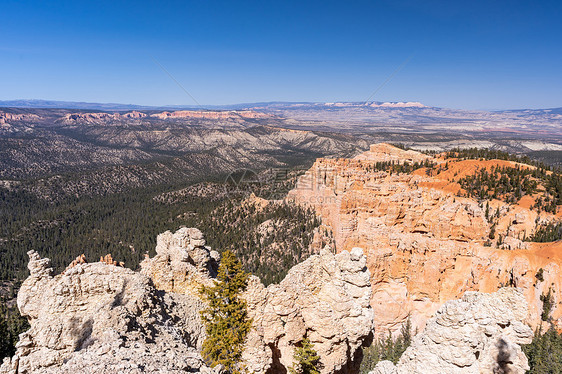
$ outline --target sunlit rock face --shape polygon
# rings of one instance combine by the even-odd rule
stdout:
[[[147,257],[141,264],[141,273],[151,278],[156,288],[168,292],[196,295],[201,284],[212,285],[212,280],[216,275],[220,258],[219,253],[205,246],[206,242],[201,231],[195,228],[187,228],[183,227],[174,233],[168,231],[157,236],[156,256],[152,258]]]
[[[197,349],[203,335],[198,313],[204,305],[193,296],[158,292],[148,277],[132,270],[103,262],[91,263],[75,263],[61,274],[53,276],[47,259],[42,259],[35,251],[30,251],[29,276],[23,283],[18,295],[18,306],[21,313],[29,319],[31,328],[20,336],[15,357],[4,361],[0,373],[120,373],[163,372],[208,371]]]
[[[323,366],[322,373],[334,373],[339,372],[354,373],[358,368],[362,345],[369,341],[372,330],[373,312],[369,305],[371,290],[366,262],[362,249],[357,248],[334,255],[328,246],[319,252],[320,253],[293,267],[282,282],[265,288],[257,278],[253,277],[245,295],[251,316],[254,320],[254,330],[250,333],[244,358],[251,373],[283,373],[294,364],[293,356],[295,347],[306,337],[310,339],[319,355]]]
[[[34,251],[28,252],[30,276],[23,282],[18,295],[18,306],[22,315],[28,318],[31,328],[20,336],[15,356],[6,359],[0,368],[1,374],[54,373],[182,373],[186,372],[221,373],[221,367],[209,368],[201,357],[200,350],[205,337],[205,330],[199,315],[205,306],[198,293],[200,286],[213,284],[220,258],[219,254],[206,246],[202,232],[193,228],[182,228],[174,233],[166,232],[158,236],[155,257],[143,260],[140,273],[123,267],[109,255],[94,263],[87,263],[84,256],[79,256],[61,274],[53,275],[49,259],[42,258]],[[350,372],[357,369],[361,347],[371,337],[373,314],[369,304],[371,290],[365,256],[360,248],[334,255],[328,246],[320,253],[293,267],[281,284],[266,287],[253,275],[243,296],[254,324],[246,342],[243,364],[254,373],[285,373],[293,363],[294,348],[307,336],[322,356],[324,367],[321,373]]]
[[[421,329],[444,302],[461,297],[467,291],[493,292],[505,285],[513,285],[522,289],[530,310],[530,322],[533,328],[541,324],[542,303],[540,297],[552,289],[555,295],[555,306],[550,316],[558,327],[562,329],[562,309],[559,303],[562,290],[562,242],[548,243],[529,243],[521,241],[524,236],[533,233],[539,223],[556,219],[554,215],[529,209],[531,197],[526,197],[518,204],[508,204],[498,200],[490,200],[490,211],[499,216],[495,229],[495,240],[487,246],[492,226],[486,217],[486,204],[471,198],[458,196],[462,190],[456,180],[481,168],[490,168],[496,166],[515,166],[515,162],[499,160],[447,160],[412,151],[407,151],[385,144],[371,145],[370,150],[352,159],[318,159],[310,169],[299,178],[296,188],[289,192],[287,200],[314,208],[324,223],[332,229],[337,251],[349,250],[354,247],[363,247],[371,275],[372,294],[371,303],[375,316],[375,334],[386,334],[388,330],[398,331],[409,315],[414,326]],[[389,173],[376,170],[376,163],[391,162],[395,164],[433,162],[437,173],[421,168],[411,173]],[[498,236],[502,236],[503,244],[496,245]],[[543,278],[535,276],[543,268]]]
[[[394,374],[451,373],[462,374],[503,373],[524,374],[529,368],[527,359],[520,346],[532,342],[533,332],[525,323],[528,313],[527,303],[521,291],[514,288],[503,288],[495,293],[489,294],[474,292],[468,292],[459,300],[450,301],[444,304],[428,322],[426,328],[414,338],[412,345],[403,353],[396,366],[388,361],[379,362],[370,374]]]

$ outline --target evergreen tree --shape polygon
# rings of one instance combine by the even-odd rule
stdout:
[[[550,287],[546,295],[542,295],[541,294],[540,299],[543,303],[543,312],[541,313],[541,317],[542,321],[547,321],[554,305],[554,298],[552,294],[552,290]]]
[[[14,355],[16,350],[15,346],[19,338],[19,334],[29,329],[29,325],[26,319],[21,316],[17,308],[8,308],[4,299],[0,297],[0,363],[4,357],[10,357]]]
[[[217,280],[213,286],[200,288],[201,294],[208,304],[207,308],[200,313],[207,332],[207,337],[203,344],[202,354],[205,360],[213,367],[219,364],[224,366],[227,372],[232,374],[242,372],[239,363],[243,350],[243,346],[247,335],[251,327],[252,322],[247,313],[246,302],[239,298],[241,292],[245,290],[247,286],[248,274],[242,269],[242,265],[231,251],[225,251],[222,256],[221,263],[218,271]]]
[[[557,332],[551,324],[551,326],[548,331],[543,334],[541,330],[536,331],[535,336],[531,344],[523,345],[522,348],[528,359],[530,368],[528,372],[530,374],[547,374],[562,373],[562,335]]]
[[[296,348],[294,354],[294,362],[293,367],[289,368],[289,372],[292,374],[320,374],[320,357],[314,349],[313,345],[307,337],[301,342],[301,346]]]
[[[5,357],[11,356],[13,354],[12,349],[13,349],[12,344],[12,337],[9,330],[6,318],[7,309],[2,301],[0,304],[0,361]]]
[[[371,346],[363,349],[363,359],[361,363],[360,372],[362,374],[367,374],[373,369],[378,362],[385,360],[389,360],[396,364],[406,349],[410,346],[412,339],[412,327],[410,318],[408,318],[401,328],[400,333],[394,340],[390,331],[389,332],[386,338],[382,337],[374,341]]]

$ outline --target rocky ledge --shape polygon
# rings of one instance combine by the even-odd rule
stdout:
[[[22,314],[28,318],[31,328],[20,336],[15,356],[5,359],[0,369],[1,374],[54,373],[183,373],[187,372],[220,373],[220,368],[210,369],[200,357],[200,348],[205,336],[199,313],[205,306],[195,291],[200,285],[212,282],[219,259],[218,253],[205,246],[203,235],[196,229],[182,228],[175,233],[165,232],[158,237],[155,257],[144,259],[140,273],[117,265],[114,260],[88,264],[82,256],[76,260],[61,274],[53,275],[49,259],[42,258],[34,251],[28,252],[30,276],[24,281],[18,295],[18,306]],[[360,248],[334,255],[328,248],[294,267],[280,284],[265,288],[256,277],[252,277],[245,295],[254,325],[248,337],[244,358],[246,366],[256,373],[285,373],[292,362],[294,348],[305,336],[311,340],[322,357],[324,368],[321,373],[350,372],[346,370],[357,365],[362,346],[371,334],[373,317],[369,302],[371,291],[365,257]]]

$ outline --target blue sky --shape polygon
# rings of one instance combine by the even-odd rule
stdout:
[[[180,104],[193,105],[193,101],[152,59],[157,59],[200,104],[224,104],[263,101],[364,101],[407,59],[407,64],[371,99],[377,101],[420,101],[428,105],[458,108],[494,109],[562,107],[562,1],[410,1],[406,0],[372,1],[221,1],[209,0],[187,1],[50,1],[0,0],[0,100],[35,98],[39,99],[130,103],[148,105]]]

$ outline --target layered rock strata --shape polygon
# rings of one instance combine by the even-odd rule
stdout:
[[[190,118],[213,119],[233,119],[244,118],[248,119],[265,118],[270,118],[273,116],[265,113],[247,110],[233,111],[194,111],[185,110],[181,111],[155,113],[151,116],[161,119],[174,118]]]
[[[513,285],[521,288],[530,306],[530,316],[533,328],[541,323],[542,304],[540,297],[553,289],[554,307],[549,316],[558,327],[562,329],[562,310],[560,306],[562,287],[562,243],[525,243],[520,239],[532,233],[538,224],[557,218],[552,215],[531,210],[524,204],[508,204],[498,200],[490,200],[488,214],[497,216],[494,227],[495,239],[490,241],[492,224],[486,213],[486,204],[460,195],[461,189],[454,179],[480,167],[515,166],[511,161],[446,160],[411,151],[406,151],[380,143],[353,159],[319,159],[298,181],[296,188],[289,193],[288,200],[314,208],[324,223],[332,229],[338,252],[361,246],[366,252],[373,290],[371,304],[374,310],[377,334],[384,334],[389,330],[398,331],[409,315],[415,327],[421,328],[445,301],[458,298],[467,291],[493,292],[504,285]],[[422,162],[427,160],[437,165],[433,171],[421,168],[412,173],[390,173],[377,170],[377,163],[384,162],[405,163]],[[533,197],[524,197],[523,202]]]

